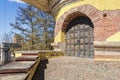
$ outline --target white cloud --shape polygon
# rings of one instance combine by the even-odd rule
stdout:
[[[11,2],[23,3],[25,3],[23,1],[19,0],[8,0]]]

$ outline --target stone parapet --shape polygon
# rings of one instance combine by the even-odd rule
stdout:
[[[95,50],[94,59],[97,60],[111,60],[120,59],[120,42],[118,41],[119,42],[115,41],[110,41],[112,42],[108,41],[94,41],[94,46]]]
[[[52,43],[51,46],[53,46],[55,52],[56,51],[60,51],[65,52],[65,42],[58,42],[56,43]]]

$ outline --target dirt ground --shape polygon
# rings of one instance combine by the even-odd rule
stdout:
[[[73,57],[61,57],[59,58],[53,58],[45,61],[41,61],[41,62],[38,67],[32,80],[120,80],[120,61],[95,61],[92,59],[85,58]]]

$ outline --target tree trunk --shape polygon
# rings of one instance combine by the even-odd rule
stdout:
[[[48,36],[47,31],[46,21],[47,22],[45,19],[44,31],[44,37],[45,45],[45,49],[47,49],[47,34]]]
[[[34,27],[32,22],[32,18],[30,21],[31,25],[31,30],[32,28],[31,33],[31,49],[34,50],[34,35],[33,37],[34,33],[34,29],[33,31]]]

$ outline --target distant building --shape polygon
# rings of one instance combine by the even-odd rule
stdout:
[[[18,34],[15,34],[13,37],[13,43],[22,44],[24,40],[23,41],[23,37]]]

